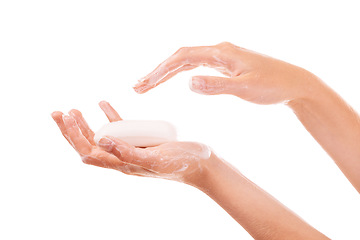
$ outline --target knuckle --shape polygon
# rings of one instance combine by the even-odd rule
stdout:
[[[230,47],[234,46],[232,43],[225,41],[220,43],[216,46],[223,47]]]
[[[191,47],[182,47],[178,49],[177,53],[181,53],[179,54],[184,53],[185,53],[189,51]]]

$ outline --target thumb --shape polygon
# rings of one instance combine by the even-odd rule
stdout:
[[[117,138],[108,136],[100,139],[98,145],[104,150],[114,155],[123,162],[142,167],[150,170],[153,166],[153,162],[151,157],[151,153],[145,150],[146,149],[137,148]]]
[[[233,79],[231,78],[212,76],[193,76],[190,82],[190,89],[195,92],[200,94],[211,95],[222,94],[226,94],[230,92],[231,87],[233,84]]]

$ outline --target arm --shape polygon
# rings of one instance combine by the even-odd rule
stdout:
[[[292,100],[288,102],[288,106],[291,107],[294,112],[305,127],[332,158],[344,174],[356,189],[360,193],[360,117],[339,95],[314,76],[312,91],[312,94],[308,94],[301,98]]]
[[[94,135],[79,111],[71,109],[70,116],[65,115],[60,112],[54,112],[52,115],[64,136],[80,155],[84,163],[120,171],[126,174],[148,177],[162,178],[182,182],[193,186],[201,190],[213,199],[223,208],[256,239],[327,239],[324,235],[317,231],[275,199],[246,178],[239,172],[217,156],[208,146],[199,143],[187,142],[171,142],[148,148],[136,148],[118,139],[109,137],[102,138],[96,146],[93,140]],[[110,121],[118,121],[122,119],[109,104],[101,101],[100,105],[108,117]]]
[[[334,160],[339,167],[356,189],[360,192],[360,117],[345,101],[313,74],[299,67],[225,42],[214,46],[207,46],[182,48],[161,64],[152,72],[141,80],[134,88],[138,93],[143,93],[157,86],[181,71],[192,69],[203,65],[215,68],[228,77],[198,76],[193,77],[190,83],[190,89],[198,93],[208,95],[221,94],[231,94],[251,102],[259,104],[271,104],[282,103],[291,107],[305,127]]]
[[[206,177],[204,177],[205,181],[199,184],[199,188],[214,200],[236,220],[255,239],[265,239],[269,240],[274,239],[328,239],[326,236],[319,232],[282,204],[269,194],[256,185],[231,166],[221,159],[214,157],[208,164]]]

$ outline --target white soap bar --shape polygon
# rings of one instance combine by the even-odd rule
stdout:
[[[94,139],[97,143],[102,137],[106,136],[110,136],[118,138],[134,146],[141,147],[149,147],[172,141],[176,141],[176,131],[175,127],[171,124],[167,122],[163,121],[149,120],[121,120],[123,121],[112,122],[105,125],[98,131],[95,134]]]

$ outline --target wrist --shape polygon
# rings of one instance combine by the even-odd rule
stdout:
[[[213,177],[214,173],[222,164],[224,164],[222,160],[213,152],[211,152],[211,154],[209,158],[205,160],[200,161],[198,164],[198,169],[196,173],[188,177],[185,182],[188,184],[193,186],[197,188],[202,191],[203,191],[209,188],[211,184],[211,181]]]
[[[239,172],[235,169],[229,164],[219,157],[212,151],[210,158],[203,162],[201,166],[201,170],[197,176],[196,182],[195,180],[192,185],[208,195],[213,194],[210,192],[216,192],[216,189],[222,186],[226,181],[230,179],[233,174],[239,176]]]

